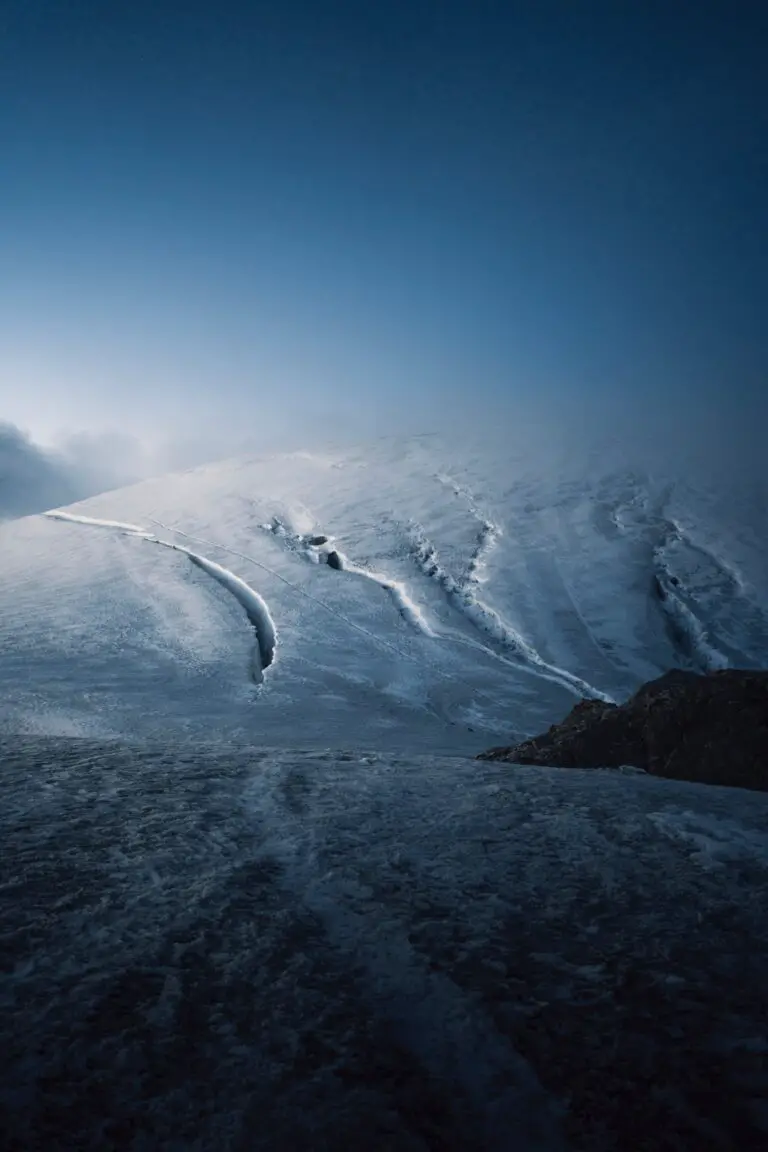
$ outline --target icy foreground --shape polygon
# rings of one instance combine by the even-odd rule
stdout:
[[[37,737],[0,739],[3,787],[0,925],[4,963],[0,1047],[4,1147],[24,1149],[291,1149],[297,1152],[367,1149],[749,1149],[766,1146],[768,796],[613,773],[528,769],[460,759],[200,748],[199,752]]]
[[[230,739],[284,747],[367,747],[382,750],[478,752],[493,744],[516,743],[560,720],[582,696],[621,702],[645,682],[672,668],[768,667],[768,566],[765,553],[766,485],[724,473],[697,478],[680,463],[631,466],[621,452],[580,453],[448,445],[433,438],[379,441],[359,449],[326,449],[228,461],[101,495],[77,505],[0,526],[0,730],[18,733],[188,740]]]

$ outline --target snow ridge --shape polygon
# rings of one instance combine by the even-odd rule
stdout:
[[[486,570],[488,557],[493,549],[501,533],[500,527],[489,520],[484,520],[482,524],[475,549],[470,557],[465,577],[463,582],[467,584],[478,584],[485,583],[487,579]]]
[[[256,676],[259,681],[263,680],[263,672],[274,662],[277,639],[277,631],[267,604],[260,594],[232,572],[213,561],[181,545],[161,540],[151,535],[143,535],[143,539],[186,555],[192,563],[214,579],[231,594],[245,610],[247,616],[255,631],[260,658],[260,668]]]
[[[676,545],[687,544],[683,529],[673,521],[666,521],[664,534],[653,552],[655,570],[653,584],[657,599],[666,615],[669,629],[673,642],[685,659],[704,672],[729,668],[729,660],[711,640],[708,630],[691,607],[693,598],[678,576],[673,573],[667,553]],[[707,554],[709,561],[714,559]]]
[[[399,613],[407,622],[430,638],[434,638],[435,634],[416,603],[411,598],[405,584],[383,574],[363,567],[355,563],[339,550],[335,549],[332,554],[337,558],[340,571],[348,572],[370,580],[389,593],[395,604]]]
[[[269,524],[261,525],[262,529],[279,538],[288,548],[301,554],[311,562],[318,563],[322,557],[329,566],[338,571],[350,573],[372,581],[389,594],[402,618],[413,627],[429,638],[434,638],[435,634],[420,608],[411,597],[405,584],[387,575],[365,567],[354,562],[344,552],[332,545],[335,538],[324,533],[302,536],[292,532],[276,515]]]
[[[414,524],[412,533],[413,547],[412,556],[424,575],[436,582],[448,599],[476,628],[512,654],[517,660],[558,683],[577,696],[597,698],[610,703],[614,702],[612,698],[580,678],[544,660],[534,647],[530,644],[490,606],[476,596],[471,583],[458,581],[441,565],[436,548],[419,526]]]
[[[57,511],[43,513],[49,518],[78,524],[119,530],[125,535],[185,554],[192,563],[214,579],[232,595],[244,609],[256,635],[259,658],[258,668],[254,665],[254,680],[258,683],[263,683],[264,671],[274,662],[277,639],[275,624],[265,600],[243,580],[227,569],[213,561],[180,545],[163,540],[140,526],[117,521],[98,519]]]
[[[132,535],[147,536],[146,530],[140,526],[123,522],[105,519],[99,519],[57,510],[50,510],[41,514],[46,518],[98,527],[121,530],[126,534]]]
[[[500,525],[481,512],[471,489],[443,473],[435,473],[435,479],[443,485],[451,489],[455,496],[463,500],[474,518],[481,525],[476,545],[470,557],[465,574],[457,581],[461,585],[485,583],[487,578],[485,574],[488,559],[499,538],[503,533]]]

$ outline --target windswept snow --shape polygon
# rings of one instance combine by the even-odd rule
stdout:
[[[405,583],[355,562],[335,544],[335,538],[324,533],[293,532],[278,516],[273,516],[270,522],[261,526],[285,543],[287,547],[316,564],[322,559],[334,570],[359,576],[376,584],[390,595],[399,613],[408,623],[428,637],[435,635],[422,610],[412,597]],[[305,528],[311,527],[314,522],[308,511],[303,522]]]
[[[263,678],[263,671],[271,665],[274,659],[277,639],[275,625],[265,600],[243,580],[217,563],[181,545],[148,537],[144,537],[151,542],[185,554],[191,562],[212,577],[236,598],[244,609],[255,631],[261,660],[259,679]]]
[[[721,868],[742,862],[751,863],[768,870],[768,835],[748,829],[740,822],[724,816],[717,816],[707,812],[678,809],[671,806],[661,811],[649,813],[648,818],[660,832],[680,842],[692,851],[691,858],[706,868]]]
[[[621,699],[671,666],[768,665],[768,630],[763,495],[596,457],[586,462],[416,439],[224,462],[147,482],[39,516],[0,525],[0,767],[5,788],[0,813],[0,935],[8,951],[0,1023],[2,1132],[14,1147],[100,1149],[137,1141],[155,1148],[387,1148],[394,1152],[662,1148],[670,1132],[682,1147],[763,1147],[764,1052],[768,797],[657,779],[634,771],[547,771],[465,759],[465,755],[540,732],[572,708],[574,694]],[[257,680],[270,667],[266,689],[254,691],[241,670],[254,657]]]
[[[612,773],[528,769],[448,757],[340,754],[22,738],[0,738],[3,803],[0,807],[0,934],[5,948],[0,1023],[0,1108],[8,1146],[101,1152],[137,1132],[151,1148],[348,1149],[557,1152],[567,1149],[665,1148],[670,1131],[679,1147],[758,1149],[764,1144],[756,1102],[764,1093],[765,986],[768,796]],[[719,867],[703,867],[700,852],[717,852]]]
[[[51,510],[42,514],[51,519],[97,527],[122,530],[128,534],[147,535],[146,530],[140,526],[115,520],[101,519],[70,513],[60,510]]]
[[[280,746],[287,740],[473,751],[535,734],[563,717],[579,695],[620,700],[669,667],[759,666],[768,663],[768,569],[756,495],[702,484],[620,461],[549,459],[517,449],[499,454],[427,437],[341,449],[225,461],[111,492],[51,514],[0,525],[4,580],[0,589],[0,730],[68,730],[155,734],[172,729],[185,739],[253,734]],[[140,539],[183,545],[202,562],[188,561],[229,591],[229,598],[216,597],[182,565],[163,564]],[[250,631],[240,625],[244,608],[257,634],[256,678],[274,650],[271,637],[279,629],[279,661],[270,665],[269,689],[255,697],[241,671],[254,654]]]
[[[580,697],[592,697],[613,703],[612,697],[563,669],[547,663],[525,639],[493,609],[477,597],[471,589],[471,581],[460,583],[442,566],[435,547],[424,534],[419,526],[414,526],[414,558],[424,574],[437,583],[451,601],[479,630],[533,670],[560,684],[573,694]]]
[[[160,539],[140,526],[66,513],[51,512],[44,514],[50,518],[90,526],[124,530],[130,535],[151,543],[182,553],[195,565],[214,579],[231,594],[245,610],[248,618],[255,631],[260,659],[258,667],[254,667],[254,679],[259,683],[263,681],[263,673],[273,663],[276,644],[276,628],[268,607],[263,597],[243,580],[217,563],[181,545]]]

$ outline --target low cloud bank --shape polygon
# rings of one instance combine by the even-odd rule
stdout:
[[[133,482],[148,474],[149,463],[139,443],[130,438],[114,434],[95,435],[84,433],[68,437],[53,451],[36,443],[22,430],[11,423],[0,421],[0,520],[13,519],[77,501],[109,489]]]

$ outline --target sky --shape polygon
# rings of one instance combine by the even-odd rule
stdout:
[[[59,451],[116,477],[226,454],[240,445],[300,447],[314,440],[546,422],[565,428],[574,416],[631,422],[635,413],[707,413],[713,427],[729,421],[753,428],[768,408],[768,72],[768,8],[761,4],[630,0],[241,0],[129,0],[0,0],[0,414],[7,444]]]

